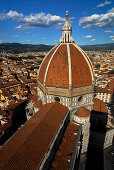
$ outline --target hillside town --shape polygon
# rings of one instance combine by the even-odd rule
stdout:
[[[32,113],[38,111],[38,110],[42,105],[41,101],[37,101],[37,82],[36,84],[37,77],[37,73],[40,65],[44,57],[47,53],[48,52],[29,52],[17,54],[5,53],[1,52],[0,57],[1,55],[0,62],[0,132],[1,136],[9,130],[12,126],[12,118],[14,109],[20,105],[25,102],[26,111],[27,119],[30,119],[31,116],[30,111],[33,108]],[[111,100],[113,95],[114,85],[114,65],[113,61],[114,57],[114,50],[110,51],[86,51],[86,52],[93,64],[95,72],[95,98],[97,98],[103,101],[107,105],[108,111],[110,114],[111,112]],[[18,126],[21,125],[20,122]]]
[[[111,100],[111,97],[113,93],[114,87],[114,61],[113,63],[114,59],[114,52],[113,50],[111,51],[86,51],[87,54],[90,58],[94,67],[95,73],[95,81],[96,85],[95,83],[96,90],[95,88],[96,94],[96,98],[98,98],[107,104],[107,108]]]

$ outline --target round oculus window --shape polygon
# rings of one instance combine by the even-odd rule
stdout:
[[[81,95],[78,99],[78,102],[80,102],[84,99],[83,98]]]
[[[55,100],[56,102],[60,102],[60,98],[59,97],[55,97]]]

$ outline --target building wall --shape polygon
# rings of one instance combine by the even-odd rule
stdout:
[[[106,103],[109,103],[111,98],[111,94],[109,93],[96,93],[96,98],[97,98],[101,100]]]
[[[79,117],[75,115],[74,116],[73,120],[77,123],[84,124],[85,124],[89,122],[90,117]]]
[[[88,148],[89,137],[90,131],[90,124],[89,120],[87,124],[86,122],[82,127],[82,133],[83,137],[82,142],[82,147],[81,154],[86,153]]]
[[[67,97],[71,97],[69,98],[82,95],[89,93],[87,94],[93,93],[94,87],[93,85],[86,86],[73,88],[71,89],[67,88],[53,87],[46,86],[43,84],[38,80],[37,83],[37,87],[41,89],[41,90],[44,94],[55,95]]]
[[[90,122],[86,123],[80,126],[82,127],[81,130],[82,128],[81,133],[82,135],[81,144],[80,157],[78,165],[78,170],[85,170],[86,159],[87,155],[88,144],[89,140],[90,128]],[[80,148],[80,144],[78,144],[79,146],[78,147]]]
[[[104,145],[104,149],[105,149],[111,146],[113,142],[114,134],[114,129],[111,129],[106,132],[106,133]]]
[[[27,120],[28,120],[34,115],[35,111],[35,110],[32,100],[29,100],[27,103],[25,108],[26,112]]]
[[[79,108],[84,106],[85,107],[90,110],[92,109],[93,101],[93,93],[84,94],[79,96],[69,97],[54,95],[44,94],[42,90],[38,87],[37,89],[38,93],[38,99],[42,101],[43,104],[50,103],[55,101],[55,97],[58,97],[60,100],[60,104],[62,104],[69,108],[70,110],[74,110],[74,112]],[[80,101],[78,101],[81,96],[82,96],[82,100]]]

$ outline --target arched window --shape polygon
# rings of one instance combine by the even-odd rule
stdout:
[[[66,42],[66,33],[65,35],[65,44]]]

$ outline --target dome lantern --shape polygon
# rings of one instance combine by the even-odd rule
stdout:
[[[68,17],[69,15],[67,10],[66,13],[66,20],[64,26],[62,28],[62,38],[60,38],[60,43],[74,43],[74,38],[73,40],[71,33],[72,35],[72,28],[69,22]]]

